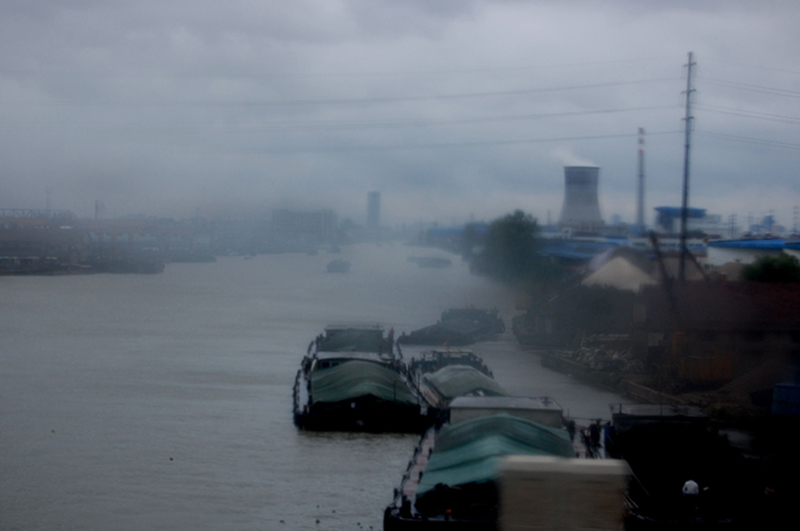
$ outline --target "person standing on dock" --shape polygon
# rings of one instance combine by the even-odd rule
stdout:
[[[689,479],[683,484],[682,491],[687,512],[692,513],[698,512],[698,505],[700,489],[698,483],[691,479]]]
[[[593,450],[597,450],[600,446],[601,424],[601,419],[598,419],[590,425],[590,442]]]

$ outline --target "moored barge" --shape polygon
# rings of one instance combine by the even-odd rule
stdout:
[[[421,392],[430,405],[440,410],[440,416],[447,418],[449,405],[455,398],[470,396],[503,396],[508,393],[493,379],[492,373],[480,357],[468,350],[454,349],[440,349],[421,353],[419,359],[412,358],[409,367]]]
[[[413,381],[399,349],[394,343],[391,331],[388,337],[384,335],[382,326],[330,326],[311,343],[296,377],[294,389],[294,422],[300,429],[317,430],[420,433],[432,423],[433,412]]]
[[[493,310],[470,308],[450,309],[443,312],[439,321],[435,324],[413,331],[407,335],[403,335],[398,339],[399,343],[421,345],[438,345],[461,346],[492,338],[505,331],[505,325],[497,310]]]
[[[445,348],[441,348],[421,353],[418,359],[413,358],[409,364],[411,370],[417,373],[430,373],[435,372],[444,367],[451,365],[463,365],[472,367],[493,379],[493,374],[484,361],[480,357],[470,350]]]
[[[484,531],[497,529],[499,509],[499,488],[498,483],[503,458],[510,455],[534,455],[570,458],[575,456],[573,444],[562,424],[561,410],[553,401],[515,397],[511,398],[496,397],[482,406],[480,397],[458,398],[451,405],[451,423],[430,428],[422,437],[392,502],[384,511],[384,531],[412,530],[417,531],[450,529],[455,530]],[[517,415],[499,411],[502,402],[508,402]]]

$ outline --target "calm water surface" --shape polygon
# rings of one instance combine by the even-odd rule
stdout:
[[[397,245],[345,247],[339,256],[353,262],[349,274],[327,274],[324,265],[336,255],[267,255],[252,259],[224,258],[213,264],[169,264],[163,274],[0,278],[0,530],[120,530],[382,529],[382,509],[388,504],[417,442],[417,436],[300,432],[292,425],[291,400],[293,379],[308,343],[330,322],[376,322],[406,332],[435,322],[443,309],[468,305],[499,308],[509,326],[513,313],[513,294],[470,273],[457,258],[451,269],[420,269],[406,257],[439,253]],[[620,398],[576,384],[567,376],[547,371],[507,333],[497,340],[476,345],[500,384],[514,394],[554,397],[575,416],[608,417],[608,404]]]

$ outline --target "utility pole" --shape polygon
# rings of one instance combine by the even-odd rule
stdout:
[[[686,256],[688,252],[687,247],[687,227],[689,183],[690,143],[693,120],[691,113],[691,97],[694,90],[692,87],[692,68],[697,64],[693,62],[693,52],[688,52],[687,77],[687,84],[685,104],[685,143],[684,158],[683,189],[681,219],[680,250],[679,277],[680,282],[685,280],[685,266]]]
[[[638,155],[638,173],[637,206],[637,218],[636,216],[637,231],[639,235],[644,234],[645,230],[644,211],[644,189],[645,181],[644,158],[645,132],[644,128],[638,128],[638,142],[639,146]]]

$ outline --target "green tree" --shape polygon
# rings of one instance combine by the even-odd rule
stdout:
[[[782,252],[776,256],[767,255],[761,257],[751,264],[747,265],[742,269],[741,276],[743,280],[749,281],[779,283],[800,283],[800,260],[796,257]]]
[[[516,284],[546,280],[552,273],[552,266],[540,256],[539,229],[536,219],[520,210],[516,211],[492,222],[488,230],[483,251],[475,257],[472,264],[474,272],[486,275],[505,283]]]

